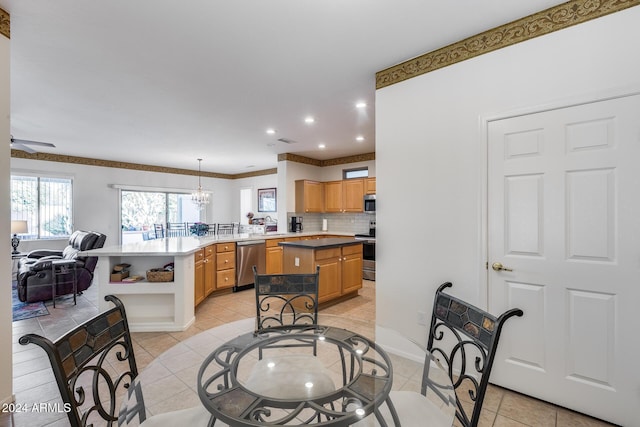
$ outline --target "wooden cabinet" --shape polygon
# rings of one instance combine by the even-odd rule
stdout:
[[[352,179],[348,180],[325,182],[325,212],[363,212],[364,208],[364,203],[363,201],[365,189],[365,181],[362,179]]]
[[[236,257],[236,243],[220,243],[216,245],[216,259],[215,263],[216,277],[216,289],[224,289],[232,287],[236,284],[236,267],[235,263]]]
[[[203,262],[204,266],[204,294],[205,298],[209,295],[215,290],[216,286],[215,280],[216,278],[216,272],[215,263],[216,259],[215,255],[216,251],[216,248],[214,244],[204,247],[204,258]]]
[[[342,288],[341,284],[342,280],[342,273],[341,252],[341,248],[332,248],[330,249],[317,250],[315,258],[316,264],[320,267],[319,282],[319,292],[318,299],[319,303],[327,302],[340,296]]]
[[[343,212],[343,181],[331,181],[329,182],[325,182],[325,212]]]
[[[364,179],[352,179],[342,181],[343,185],[343,212],[364,212]]]
[[[320,266],[319,289],[319,302],[324,303],[357,295],[357,290],[362,287],[362,270],[363,262],[362,243],[356,244],[344,244],[340,246],[319,247],[311,246],[285,246],[283,254],[284,274],[297,273],[312,273],[315,269],[315,265]]]
[[[194,253],[194,305],[196,306],[204,300],[205,296],[205,284],[204,261],[205,253],[204,249],[200,249]]]
[[[352,246],[344,246],[342,249],[342,294],[344,294],[356,291],[362,287],[363,253],[363,245],[354,245]]]
[[[295,182],[295,210],[299,213],[303,213],[324,212],[324,183],[316,181],[306,180],[299,180]]]
[[[369,195],[370,194],[376,194],[376,179],[377,178],[373,177],[371,178],[367,178],[365,181],[365,194]]]
[[[265,244],[266,248],[265,274],[283,274],[283,248],[277,244],[285,240],[278,237],[278,239],[267,239]]]

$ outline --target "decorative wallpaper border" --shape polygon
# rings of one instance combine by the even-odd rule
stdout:
[[[1,34],[10,39],[10,14],[1,8],[0,9],[0,34]]]
[[[199,172],[195,170],[184,169],[125,162],[105,160],[74,156],[62,155],[47,153],[41,153],[30,154],[20,150],[11,149],[11,157],[33,160],[46,161],[101,167],[105,167],[152,172],[197,176]],[[366,161],[375,160],[375,153],[370,153],[326,160],[318,160],[290,153],[278,154],[278,161],[288,160],[322,167]],[[202,171],[201,176],[205,177],[227,179],[233,180],[258,176],[277,174],[277,168],[268,169],[248,172],[237,174],[226,174]]]
[[[339,165],[359,162],[375,160],[375,152],[368,153],[324,160],[319,160],[291,153],[283,153],[278,155],[278,161],[289,161],[322,167]]]
[[[640,5],[640,0],[572,0],[567,2],[484,32],[396,65],[376,73],[376,89],[380,89],[441,68],[493,51],[595,19],[616,12],[635,6]]]

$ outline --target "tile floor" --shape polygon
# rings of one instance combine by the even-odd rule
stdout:
[[[13,323],[13,377],[16,402],[60,402],[59,393],[53,379],[53,375],[43,351],[35,346],[21,346],[18,342],[19,337],[26,333],[36,333],[54,339],[97,313],[97,291],[91,288],[79,297],[77,307],[69,300],[58,300],[55,310],[48,304],[50,315],[19,321]],[[607,423],[491,385],[484,404],[481,426],[507,427],[534,426],[581,427],[611,426]],[[250,290],[238,293],[210,297],[197,308],[195,324],[186,331],[171,333],[134,333],[135,353],[139,369],[143,370],[157,356],[184,340],[205,330],[254,315],[254,294]],[[363,281],[364,286],[357,297],[324,310],[325,314],[339,314],[365,320],[375,319],[375,282]],[[68,422],[64,413],[48,412],[0,414],[0,427],[15,427],[67,426]]]

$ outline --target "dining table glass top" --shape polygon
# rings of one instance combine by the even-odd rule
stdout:
[[[272,425],[307,425],[360,426],[409,425],[452,426],[455,410],[455,396],[448,375],[422,346],[409,340],[401,352],[376,343],[376,332],[382,328],[373,322],[319,314],[318,325],[302,325],[278,327],[256,332],[254,318],[229,323],[203,332],[186,339],[153,360],[136,378],[133,389],[141,392],[129,392],[120,409],[128,420],[120,425],[135,426],[141,423],[140,411],[146,416],[200,405],[210,413],[215,425],[249,426]],[[408,355],[407,348],[416,350]]]

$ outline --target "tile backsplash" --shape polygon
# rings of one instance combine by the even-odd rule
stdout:
[[[327,219],[327,232],[343,232],[359,234],[365,234],[369,232],[370,221],[376,221],[376,214],[354,213],[308,213],[302,214],[287,212],[287,230],[292,216],[303,216],[303,231],[307,232],[312,231],[321,231],[323,219]]]

